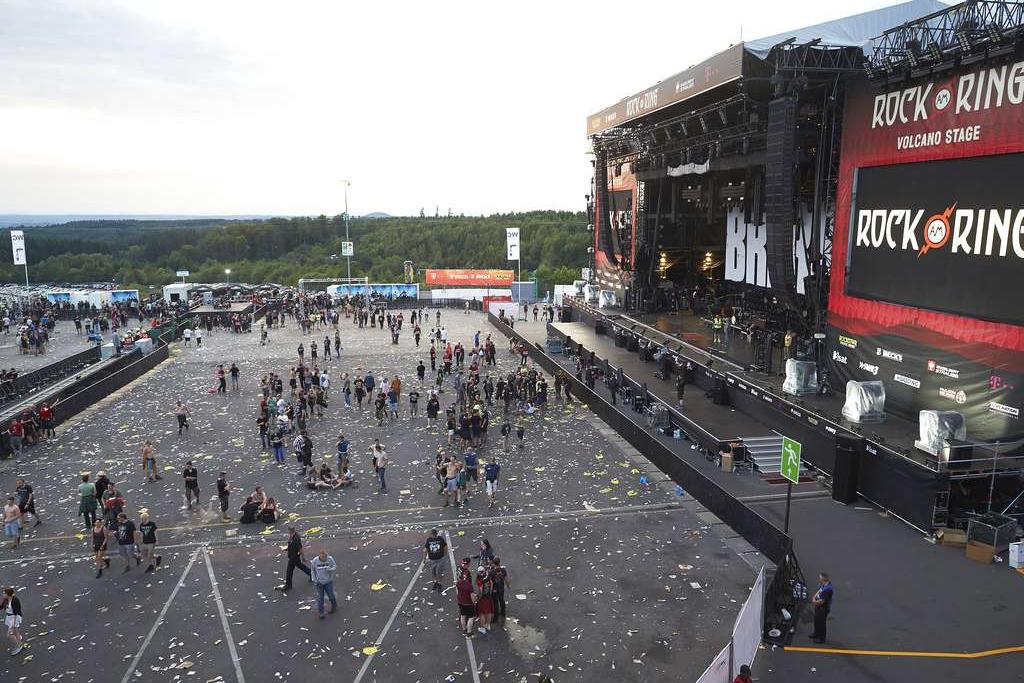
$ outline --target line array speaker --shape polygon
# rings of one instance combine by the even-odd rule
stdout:
[[[782,301],[793,301],[796,290],[796,278],[793,251],[793,228],[795,217],[795,174],[797,161],[796,138],[797,97],[787,95],[773,100],[769,103],[766,148],[766,176],[765,180],[767,236],[766,249],[768,270],[774,294]]]

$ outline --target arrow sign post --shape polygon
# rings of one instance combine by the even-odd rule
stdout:
[[[802,447],[801,443],[783,436],[781,468],[781,474],[787,481],[787,490],[786,509],[784,527],[784,533],[788,535],[792,487],[794,483],[799,483],[799,475],[801,463],[801,455]]]

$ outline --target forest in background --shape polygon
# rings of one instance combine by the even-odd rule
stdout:
[[[213,219],[159,221],[125,220],[80,221],[57,226],[24,227],[31,283],[67,284],[112,281],[125,288],[138,288],[143,295],[177,279],[174,272],[187,269],[193,282],[224,282],[227,268],[232,282],[295,284],[300,277],[345,277],[346,263],[340,252],[345,230],[342,217],[317,216],[234,221]],[[546,211],[483,216],[351,218],[350,233],[356,253],[352,260],[352,277],[368,276],[371,282],[402,282],[404,260],[412,260],[417,271],[428,268],[515,268],[516,264],[505,259],[505,227],[520,227],[524,279],[536,279],[541,295],[555,284],[568,284],[580,277],[580,268],[587,266],[590,241],[584,213]],[[25,281],[23,268],[6,261],[0,268],[0,281],[17,283]]]

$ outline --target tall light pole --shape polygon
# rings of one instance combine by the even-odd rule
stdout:
[[[347,180],[343,180],[344,188],[344,194],[345,210],[344,214],[345,234],[345,241],[350,243],[349,228],[348,190],[351,183]],[[346,256],[347,264],[347,279],[351,282],[351,252]]]
[[[230,280],[231,268],[230,270],[229,268],[224,270],[226,277],[226,284],[230,286]]]

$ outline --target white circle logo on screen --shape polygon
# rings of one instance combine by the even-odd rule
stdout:
[[[943,88],[937,92],[934,101],[935,108],[940,111],[944,110],[950,103],[952,98],[951,91],[947,88]]]
[[[938,218],[933,218],[926,228],[927,231],[926,240],[930,247],[935,248],[944,244],[949,230],[948,224],[944,221]]]

